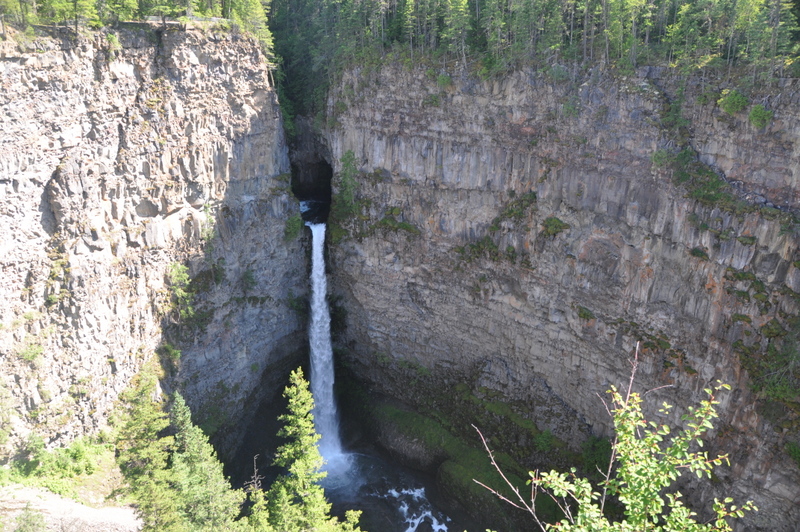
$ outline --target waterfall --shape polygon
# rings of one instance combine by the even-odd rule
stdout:
[[[331,496],[347,508],[353,508],[357,501],[368,502],[377,499],[384,501],[379,504],[369,503],[375,517],[379,517],[382,529],[395,531],[414,532],[420,527],[426,530],[447,532],[450,519],[434,508],[426,498],[424,488],[409,485],[409,479],[403,474],[366,455],[351,454],[344,451],[340,440],[338,417],[333,390],[334,378],[333,357],[330,333],[330,315],[326,298],[327,290],[324,256],[325,224],[306,221],[312,232],[311,312],[310,339],[311,362],[310,381],[315,404],[314,411],[315,428],[320,435],[319,450],[326,463],[325,469],[327,476],[322,482],[327,496]],[[300,204],[304,214],[310,209],[307,202]],[[396,487],[386,490],[387,483]]]
[[[312,264],[311,283],[312,287],[310,336],[311,366],[311,390],[315,401],[314,415],[316,430],[321,436],[319,446],[320,452],[329,465],[328,470],[333,468],[340,469],[340,463],[346,463],[340,439],[338,417],[333,390],[334,378],[333,357],[330,333],[330,314],[326,298],[327,290],[324,256],[324,246],[326,226],[324,223],[307,223],[312,233]]]

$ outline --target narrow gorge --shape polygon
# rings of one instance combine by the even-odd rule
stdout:
[[[758,387],[766,370],[759,364],[796,339],[800,297],[800,239],[794,214],[800,205],[800,79],[784,78],[752,90],[751,101],[768,102],[775,119],[758,129],[741,113],[727,113],[716,103],[730,82],[643,66],[624,76],[599,65],[585,71],[559,65],[483,78],[457,62],[413,64],[387,53],[379,65],[354,66],[332,79],[324,118],[299,118],[291,155],[267,59],[254,41],[237,32],[140,23],[78,37],[58,27],[37,38],[0,41],[0,220],[0,360],[6,460],[33,431],[53,447],[106,430],[119,396],[149,357],[161,358],[163,392],[179,390],[231,469],[251,468],[252,431],[280,394],[290,370],[307,360],[311,234],[302,224],[298,199],[325,196],[332,181],[334,192],[327,241],[329,295],[346,445],[358,440],[377,443],[392,459],[434,476],[446,505],[498,530],[517,530],[525,516],[514,516],[472,481],[471,465],[485,457],[474,424],[521,470],[579,467],[586,444],[612,435],[612,420],[602,399],[609,386],[627,383],[638,343],[640,355],[635,381],[649,419],[674,426],[714,381],[728,383],[709,444],[711,453],[729,453],[731,466],[718,468],[711,483],[685,478],[680,483],[696,510],[709,512],[715,496],[754,501],[760,509],[742,519],[735,530],[794,531],[800,521],[800,470],[784,448],[800,442],[798,404],[769,399]],[[175,297],[176,285],[194,294],[190,305]],[[676,406],[667,416],[658,412],[663,401]]]

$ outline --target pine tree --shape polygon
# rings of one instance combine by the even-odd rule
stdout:
[[[284,391],[284,396],[288,401],[288,413],[279,417],[285,424],[278,434],[289,440],[276,451],[274,464],[287,469],[287,474],[277,479],[269,491],[269,521],[278,530],[293,531],[357,531],[358,512],[348,512],[346,521],[342,524],[334,517],[329,517],[330,505],[325,498],[323,488],[318,484],[326,475],[321,469],[324,463],[317,446],[320,437],[315,431],[313,413],[313,399],[308,383],[303,377],[302,369],[298,369],[290,374],[290,383]]]
[[[174,489],[178,491],[179,511],[184,519],[194,531],[213,530],[232,530],[245,494],[240,490],[234,490],[223,474],[223,467],[208,439],[201,429],[191,422],[191,413],[182,396],[176,392],[169,416],[176,431],[174,442],[174,450],[171,460],[171,476]]]
[[[117,445],[120,467],[129,485],[128,492],[137,502],[137,513],[144,523],[143,532],[167,531],[171,532],[187,530],[183,525],[176,500],[173,495],[168,466],[169,453],[173,448],[173,439],[169,437],[162,437],[162,432],[168,427],[169,422],[157,393],[157,379],[151,365],[149,372],[146,368],[134,379],[134,386],[123,394],[125,405],[124,420],[118,434]]]
[[[288,473],[276,481],[268,495],[274,525],[279,529],[291,530],[311,528],[314,523],[324,521],[330,509],[330,504],[325,500],[323,489],[318,483],[327,475],[321,471],[324,462],[316,444],[321,437],[315,431],[313,413],[313,398],[300,368],[290,374],[290,383],[283,395],[288,401],[288,413],[278,418],[286,424],[277,434],[290,440],[277,450],[274,461],[275,465],[286,468]]]

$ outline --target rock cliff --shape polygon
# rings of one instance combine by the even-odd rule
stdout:
[[[609,435],[610,419],[598,394],[628,381],[635,344],[642,342],[636,388],[647,393],[646,412],[653,419],[675,425],[686,408],[704,398],[704,389],[717,380],[733,385],[733,392],[721,395],[721,417],[711,450],[731,454],[731,468],[717,470],[720,482],[692,492],[692,503],[710,508],[709,499],[727,492],[739,501],[753,499],[761,509],[739,525],[749,530],[794,530],[800,519],[800,471],[782,450],[786,441],[797,438],[796,413],[769,414],[751,390],[742,352],[755,356],[767,349],[771,328],[797,314],[798,240],[776,206],[796,207],[799,140],[797,80],[782,80],[770,98],[776,118],[764,131],[747,124],[747,116],[728,116],[701,95],[699,80],[690,79],[680,103],[678,82],[648,68],[626,79],[596,71],[579,78],[568,72],[519,71],[497,80],[481,81],[472,76],[393,65],[376,70],[356,69],[345,74],[329,97],[327,140],[337,171],[345,154],[351,150],[360,171],[358,215],[344,224],[350,235],[331,250],[335,289],[348,311],[346,338],[349,364],[373,389],[423,407],[425,386],[456,398],[467,386],[475,395],[504,398],[521,415],[576,447],[591,433]],[[691,198],[669,167],[653,163],[677,144],[675,129],[664,124],[670,108],[683,103],[684,135],[701,159],[738,183],[733,195],[760,203],[760,207],[734,208]],[[677,406],[668,417],[656,413],[663,400]]]
[[[252,40],[226,32],[131,25],[119,30],[77,37],[65,30],[52,30],[52,36],[27,40],[21,35],[0,44],[0,220],[0,295],[0,374],[12,443],[34,430],[49,441],[67,441],[79,434],[98,432],[105,425],[118,395],[162,341],[166,329],[183,338],[181,360],[170,360],[171,384],[181,388],[201,421],[211,430],[246,422],[260,398],[276,390],[282,367],[297,351],[304,333],[303,319],[285,305],[292,295],[305,292],[305,259],[299,241],[284,242],[285,219],[298,209],[289,191],[289,163],[279,110],[264,56]],[[197,320],[177,325],[167,274],[172,263],[189,264]],[[235,434],[225,430],[228,448],[235,444]]]

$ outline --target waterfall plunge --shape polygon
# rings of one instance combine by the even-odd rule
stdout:
[[[407,480],[395,471],[385,470],[385,466],[365,455],[349,454],[344,451],[340,440],[338,417],[333,391],[334,375],[330,328],[330,315],[326,298],[327,290],[324,257],[325,224],[306,222],[312,233],[312,266],[311,281],[312,287],[310,339],[311,357],[311,388],[315,403],[314,413],[316,430],[321,435],[319,450],[326,462],[327,477],[322,483],[328,493],[343,501],[351,508],[350,501],[376,499],[393,502],[397,512],[394,518],[381,509],[382,526],[386,526],[384,519],[398,519],[391,526],[391,530],[414,532],[421,526],[426,530],[447,531],[450,519],[433,508],[425,496],[425,488],[407,487]],[[365,486],[375,485],[366,495],[361,487]],[[386,482],[399,486],[385,491]]]
[[[326,298],[327,290],[324,256],[324,246],[326,225],[322,223],[316,224],[308,223],[312,233],[312,266],[311,281],[312,287],[310,336],[311,366],[311,389],[315,403],[314,414],[316,430],[321,436],[319,447],[321,454],[328,464],[328,473],[341,474],[349,468],[349,462],[342,448],[339,433],[338,415],[333,391],[334,377],[333,358],[330,333],[330,315]]]

